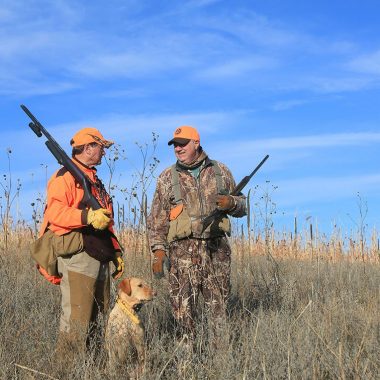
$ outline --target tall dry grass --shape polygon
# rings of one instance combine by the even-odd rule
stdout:
[[[151,280],[150,262],[144,233],[125,229],[119,233],[126,248],[126,275],[136,275],[152,281],[158,292],[157,298],[142,311],[147,331],[148,360],[142,379],[365,379],[380,379],[380,268],[376,260],[362,260],[362,255],[350,257],[349,253],[332,254],[332,246],[337,246],[334,241],[314,246],[312,255],[306,239],[295,242],[290,239],[278,240],[257,236],[250,239],[241,236],[230,239],[233,248],[232,287],[228,319],[225,329],[225,338],[215,350],[208,344],[207,327],[203,305],[199,304],[198,333],[195,352],[190,355],[176,336],[176,326],[170,312],[166,278],[159,282]],[[36,272],[27,248],[33,237],[32,230],[21,228],[10,232],[7,238],[7,250],[1,235],[0,300],[0,379],[31,379],[64,378],[57,368],[53,353],[59,320],[60,293],[58,287],[49,284]],[[67,377],[73,379],[116,379],[128,378],[128,367],[122,375],[108,372],[90,355],[76,358]]]
[[[115,144],[106,160],[109,171],[108,187],[110,192],[120,196],[115,198],[116,224],[125,249],[126,275],[140,276],[151,281],[158,292],[157,298],[142,311],[147,333],[148,360],[142,379],[380,379],[380,253],[378,233],[374,230],[369,239],[366,222],[367,204],[358,194],[359,217],[353,221],[357,230],[347,237],[336,226],[330,237],[318,233],[318,226],[311,223],[301,229],[295,217],[293,232],[275,231],[273,218],[277,211],[272,196],[277,188],[269,183],[262,193],[257,186],[248,192],[248,215],[245,228],[236,224],[231,242],[233,252],[232,263],[232,287],[224,338],[217,349],[208,344],[207,321],[202,303],[199,304],[198,333],[195,352],[190,355],[176,336],[177,328],[171,314],[166,279],[159,282],[152,279],[145,229],[148,208],[147,195],[148,189],[154,180],[159,161],[156,157],[157,135],[153,133],[151,144],[136,144],[138,151],[135,156],[141,160],[136,164],[131,186],[123,189],[114,184],[116,163],[127,158],[122,148]],[[58,367],[54,353],[60,308],[60,293],[58,287],[51,285],[38,274],[29,255],[28,248],[38,232],[44,206],[44,196],[38,196],[32,204],[33,227],[21,222],[15,222],[11,210],[19,202],[21,182],[13,179],[11,167],[11,149],[7,149],[6,170],[0,185],[0,379],[36,379],[59,378],[82,379],[128,379],[128,367],[121,375],[107,371],[102,364],[104,352],[95,360],[92,352],[77,358],[68,366],[65,377]],[[113,282],[112,293],[114,298],[116,284]],[[256,202],[251,205],[250,198]]]

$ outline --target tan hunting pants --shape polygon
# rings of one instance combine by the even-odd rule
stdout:
[[[72,343],[81,347],[88,346],[91,335],[99,333],[101,327],[98,323],[99,314],[105,315],[109,307],[110,287],[109,264],[100,262],[91,257],[85,252],[81,252],[70,257],[58,257],[58,271],[62,276],[60,287],[62,297],[61,304],[62,310],[60,322],[60,337],[66,336]]]

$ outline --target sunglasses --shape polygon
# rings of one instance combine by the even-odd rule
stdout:
[[[173,143],[174,148],[179,147],[186,147],[184,146],[188,145],[191,140],[188,141],[184,143],[174,142]]]

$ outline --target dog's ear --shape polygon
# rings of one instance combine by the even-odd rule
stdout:
[[[122,280],[119,285],[119,289],[120,289],[129,296],[131,295],[131,289],[130,280],[131,279],[127,278],[123,280]]]

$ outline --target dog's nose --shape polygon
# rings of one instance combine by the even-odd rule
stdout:
[[[153,296],[156,296],[157,294],[157,293],[154,289],[152,292]]]

